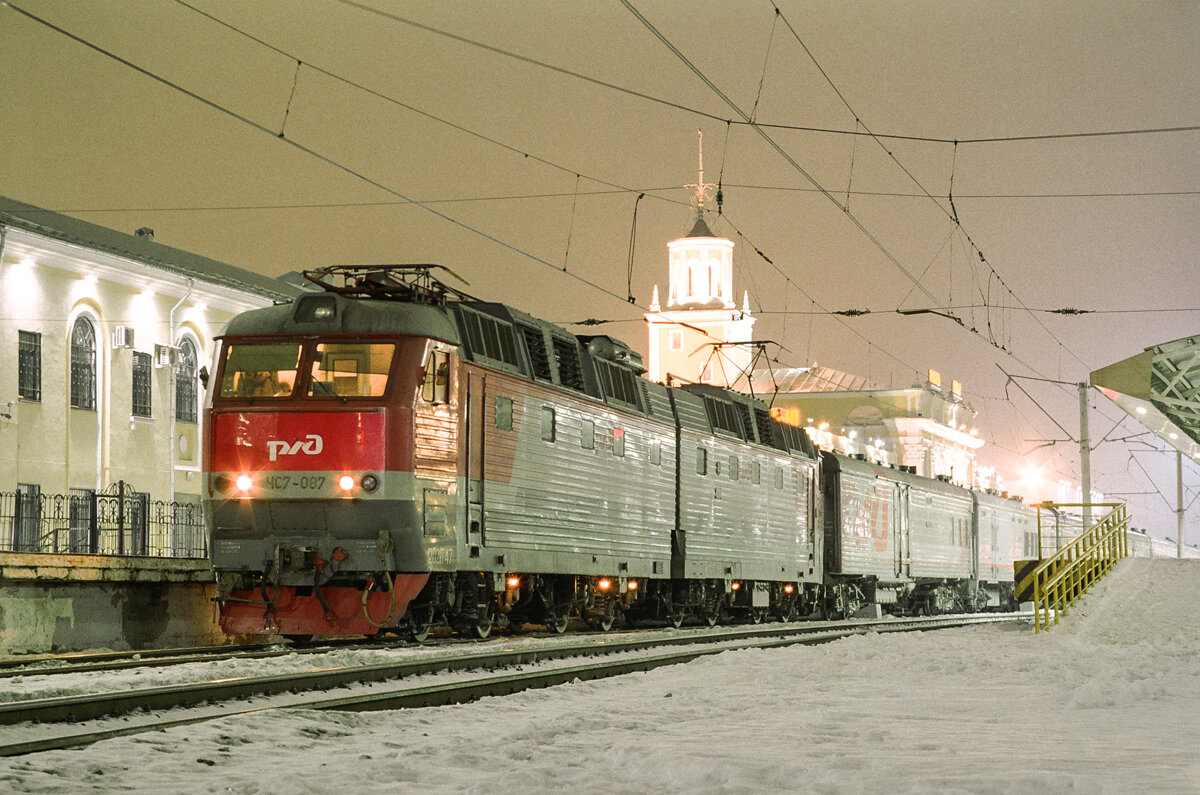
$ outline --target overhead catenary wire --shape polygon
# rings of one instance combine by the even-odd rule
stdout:
[[[460,220],[422,204],[380,182],[290,138],[282,137],[275,131],[224,106],[128,60],[25,9],[13,2],[6,2],[4,6],[39,24],[140,74],[216,111],[286,144],[327,165],[423,210],[432,215],[545,267],[550,268],[615,299],[625,302],[626,298],[577,274],[562,270],[554,264],[493,235],[471,226]]]
[[[415,204],[410,200],[406,199],[398,203],[401,204]],[[1157,310],[1160,311],[1193,311],[1191,310]],[[295,87],[295,77],[294,77],[292,89],[294,95]],[[297,61],[297,74],[300,69],[300,63],[301,62]],[[290,110],[291,99],[289,96],[289,112]],[[1055,311],[1053,310],[1034,310],[1037,311]],[[1121,310],[1124,311],[1139,311],[1137,310]],[[576,191],[575,195],[577,196],[580,191]],[[613,193],[618,192],[616,191],[612,191]],[[422,202],[425,203],[430,203],[428,202]],[[610,295],[613,293],[609,293]]]
[[[272,137],[318,160],[398,199],[404,204],[411,205],[543,266],[550,268],[613,298],[630,303],[627,299],[577,274],[573,273],[501,239],[436,210],[391,188],[376,180],[240,114],[175,83],[47,20],[11,2],[5,2],[4,6],[57,33],[187,97]],[[707,337],[713,337],[706,330],[686,324],[681,324]],[[655,314],[647,308],[634,303],[648,314]],[[265,45],[278,52],[283,53],[276,48]]]
[[[296,58],[289,53],[243,31],[222,20],[195,8],[183,0],[176,0],[176,2],[189,8],[204,16],[217,22],[230,29],[259,43],[277,53],[289,58]],[[317,70],[336,79],[342,80],[348,84],[365,91],[375,96],[388,100],[409,109],[413,107],[405,103],[401,103],[362,85],[345,79],[327,70],[321,69]],[[514,151],[520,151],[515,148],[503,144],[490,137],[480,135],[458,125],[447,122],[443,122],[457,129],[462,130],[483,139]],[[752,246],[757,254],[782,274],[783,272],[772,260],[757,247]],[[891,358],[904,366],[914,372],[920,372],[886,350],[881,348]],[[546,163],[564,171],[570,171],[567,167],[552,163],[541,158],[535,158],[540,162]],[[577,200],[578,194],[578,180],[580,177],[580,172],[574,172],[577,180],[577,192],[574,194],[562,194],[565,195],[572,195],[573,201]],[[367,10],[372,10],[352,2],[347,4]],[[420,111],[416,111],[424,115],[439,121],[443,121],[442,120]],[[728,133],[729,127],[727,126],[725,142],[727,147],[728,142]],[[383,16],[394,19],[394,15],[384,13]],[[743,240],[746,239],[744,235],[734,227]],[[722,175],[725,161],[724,155],[722,158]],[[859,332],[851,330],[860,337],[864,336]],[[409,22],[400,18],[395,18],[396,21]],[[417,25],[419,27],[424,28],[428,26]],[[569,252],[569,236],[568,238],[568,254]],[[724,218],[728,223],[728,217]],[[783,274],[791,282],[790,278]],[[632,292],[627,289],[627,293]],[[452,35],[451,38],[457,38]],[[565,264],[563,269],[565,272]],[[797,289],[800,289],[797,284]]]
[[[47,213],[70,214],[205,212],[356,208],[409,205],[413,202],[394,200],[375,200],[371,201],[352,201],[248,204],[172,205],[124,207],[66,206],[43,211]],[[960,194],[959,199],[1066,199],[1089,198],[1138,198],[1180,196],[1200,196],[1199,191],[1163,191],[1103,193],[1003,194]],[[499,194],[447,197],[417,197],[416,201],[425,204],[519,201],[564,198],[577,194],[567,191],[521,194]],[[579,196],[599,196],[643,193],[682,206],[688,203],[655,194],[678,192],[679,186],[620,187],[578,191]],[[769,186],[728,183],[730,189],[820,193],[816,189],[799,186]],[[851,196],[907,198],[924,198],[924,194],[885,191],[851,190]],[[577,173],[565,167],[538,160],[566,172]],[[585,176],[590,181],[604,183],[594,176]],[[25,212],[39,212],[32,208]]]

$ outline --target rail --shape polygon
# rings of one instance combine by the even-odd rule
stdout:
[[[1098,581],[1105,576],[1120,559],[1128,555],[1128,519],[1125,503],[1098,503],[1091,506],[1111,508],[1109,513],[1052,556],[1039,563],[1030,574],[1033,580],[1034,632],[1050,629],[1050,616],[1052,611],[1055,625],[1059,622],[1059,617]],[[1082,507],[1081,504],[1047,503],[1035,505],[1038,510],[1039,538],[1041,530],[1041,513],[1043,508],[1054,510],[1063,507]]]
[[[0,757],[85,745],[100,740],[207,721],[216,718],[282,708],[327,709],[362,711],[443,705],[579,680],[587,680],[648,670],[730,650],[824,643],[846,636],[877,632],[923,631],[987,623],[1002,623],[1026,620],[1021,614],[1008,613],[840,622],[817,622],[807,625],[742,628],[625,640],[600,636],[541,647],[518,648],[501,642],[479,651],[415,657],[375,664],[355,665],[104,692],[0,703]],[[450,679],[403,681],[421,675],[439,675],[449,672],[463,673]],[[579,664],[573,659],[594,656],[596,661]],[[146,713],[131,718],[131,711]]]

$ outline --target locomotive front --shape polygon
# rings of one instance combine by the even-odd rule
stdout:
[[[218,344],[205,428],[206,517],[211,531],[211,560],[217,578],[221,628],[229,634],[280,634],[292,637],[340,634],[368,635],[397,625],[429,578],[431,550],[425,537],[423,511],[413,495],[428,492],[415,479],[414,406],[422,393],[448,389],[450,351],[458,344],[457,332],[439,305],[407,301],[363,301],[334,292],[303,296],[293,304],[252,311],[233,319]],[[439,452],[423,444],[423,456],[443,457],[441,494],[454,493],[454,445],[452,429]],[[445,428],[454,428],[453,417],[446,417]]]

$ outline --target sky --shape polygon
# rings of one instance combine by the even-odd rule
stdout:
[[[269,275],[337,264],[437,263],[455,271],[467,292],[557,322],[608,321],[573,331],[610,333],[646,351],[644,312],[655,284],[666,287],[667,242],[688,232],[694,217],[686,187],[698,181],[697,132],[703,133],[704,182],[719,183],[723,203],[708,225],[735,242],[735,292],[748,291],[757,333],[782,366],[824,365],[901,388],[923,381],[929,368],[962,383],[987,444],[979,459],[1015,476],[1029,467],[1077,481],[1079,408],[1074,386],[1093,370],[1199,330],[1200,196],[1200,4],[1193,2],[796,2],[435,2],[146,0],[86,4],[44,0],[14,0],[0,8],[0,195],[124,231],[150,226],[159,242]],[[1093,391],[1091,438],[1109,438],[1092,455],[1094,489],[1130,500],[1135,525],[1175,536],[1175,457]],[[1200,494],[1200,469],[1187,464],[1185,502]],[[1200,510],[1188,514],[1188,542],[1200,543]]]
[[[1035,635],[1030,624],[987,625],[926,633],[866,634],[816,646],[729,651],[690,663],[604,680],[573,683],[455,706],[365,713],[301,710],[257,712],[100,742],[88,747],[0,759],[0,788],[16,792],[113,792],[341,793],[365,781],[376,792],[715,792],[1194,793],[1200,785],[1200,721],[1200,561],[1132,558],[1122,562],[1050,631]],[[204,663],[139,672],[23,677],[15,687],[27,698],[354,663],[343,650],[323,659],[289,657],[240,663]],[[430,652],[415,649],[352,653],[382,659]],[[28,737],[38,727],[0,726],[0,738]],[[480,647],[570,641],[495,638]],[[115,720],[127,726],[140,715]]]

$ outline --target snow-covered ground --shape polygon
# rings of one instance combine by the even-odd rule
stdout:
[[[292,792],[732,792],[1200,792],[1200,562],[1196,561],[1128,559],[1052,632],[1034,635],[1030,627],[978,627],[928,633],[859,636],[816,647],[729,652],[685,665],[598,682],[578,683],[460,706],[380,713],[260,712],[194,726],[106,741],[84,749],[0,760],[0,791]]]

